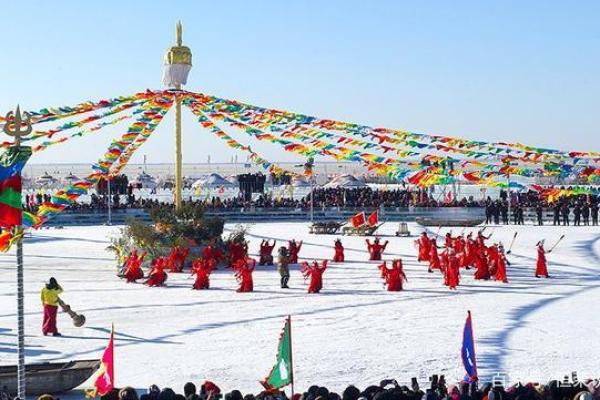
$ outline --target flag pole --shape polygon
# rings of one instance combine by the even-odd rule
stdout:
[[[292,332],[291,317],[289,314],[287,318],[289,328],[290,342],[290,355],[291,377],[291,397],[289,398],[293,398],[295,392],[294,391],[294,377],[293,356],[293,347],[292,343],[293,341]]]
[[[17,248],[16,252],[17,270],[17,332],[18,340],[17,353],[18,357],[17,376],[17,396],[25,400],[26,392],[25,346],[24,304],[24,277],[22,221],[13,228],[13,232],[17,237]],[[31,116],[26,112],[21,114],[20,108],[18,104],[15,113],[9,112],[6,116],[6,122],[3,128],[4,133],[15,138],[14,146],[17,153],[17,157],[20,157],[21,147],[21,139],[32,132]],[[20,219],[22,220],[22,197],[20,197]],[[21,172],[19,170],[19,182]]]
[[[472,319],[471,312],[472,311],[468,310],[468,316],[471,328],[471,331],[473,340],[473,353],[474,351],[473,360],[477,379],[479,378],[477,368],[477,354],[475,344],[475,336],[473,327],[473,323]]]

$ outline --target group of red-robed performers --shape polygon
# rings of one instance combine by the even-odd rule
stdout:
[[[472,233],[453,237],[450,232],[444,236],[444,246],[437,246],[436,237],[428,237],[427,232],[423,232],[415,244],[418,250],[418,262],[428,262],[430,273],[439,270],[444,274],[444,284],[454,289],[460,283],[460,268],[475,269],[474,278],[478,280],[485,280],[492,279],[508,284],[507,267],[510,263],[507,259],[504,247],[502,243],[485,244],[491,235],[487,236],[483,235],[482,231],[479,231],[474,239]],[[537,259],[535,277],[549,277],[545,255],[551,251],[544,248],[544,241],[537,242]],[[439,255],[438,249],[444,249]]]
[[[488,246],[485,241],[489,239],[491,235],[486,237],[480,230],[475,239],[471,233],[454,237],[450,232],[444,236],[444,246],[438,246],[436,237],[428,237],[427,232],[424,231],[415,243],[418,250],[418,262],[427,262],[429,266],[428,271],[433,272],[437,270],[442,271],[445,285],[454,290],[460,283],[460,268],[468,269],[475,268],[474,278],[478,280],[484,280],[493,279],[507,284],[507,265],[509,265],[502,243],[494,243]],[[438,253],[438,249],[443,249],[442,253]]]

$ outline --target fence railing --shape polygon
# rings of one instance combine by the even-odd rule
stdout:
[[[252,207],[226,210],[207,210],[205,215],[222,217],[227,222],[256,222],[279,221],[310,221],[310,214],[308,209],[280,208],[276,209],[268,208],[256,208]],[[483,208],[462,208],[456,207],[434,208],[412,207],[406,208],[394,207],[378,208],[380,220],[413,222],[418,217],[469,218],[485,218],[485,212]],[[66,211],[49,220],[47,225],[55,226],[100,225],[108,222],[107,210],[99,210],[90,211]],[[372,210],[360,208],[341,208],[319,208],[314,210],[314,221],[342,221],[347,220],[352,216],[361,211],[371,212]],[[111,223],[117,225],[124,224],[127,220],[132,218],[150,223],[150,218],[147,209],[112,209]]]

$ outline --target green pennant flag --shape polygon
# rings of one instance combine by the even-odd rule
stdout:
[[[292,347],[291,338],[291,318],[288,316],[279,340],[276,362],[269,374],[261,383],[267,391],[274,391],[292,383],[293,383]]]

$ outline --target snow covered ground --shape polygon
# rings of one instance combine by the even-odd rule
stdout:
[[[145,388],[152,383],[181,389],[184,382],[212,380],[226,390],[259,391],[258,380],[264,377],[274,362],[277,338],[287,314],[293,317],[294,357],[297,387],[302,390],[315,382],[340,391],[350,382],[362,387],[393,376],[407,383],[413,375],[424,383],[429,373],[444,373],[452,380],[463,376],[460,354],[462,328],[468,309],[472,310],[480,375],[487,380],[497,373],[508,374],[511,381],[520,377],[545,381],[577,370],[580,377],[600,376],[600,319],[600,229],[596,227],[501,227],[493,229],[492,239],[509,243],[516,229],[520,233],[510,257],[509,284],[473,280],[471,271],[463,271],[460,289],[452,292],[443,286],[440,274],[428,274],[425,266],[416,262],[413,238],[394,238],[397,224],[386,223],[379,232],[391,241],[385,254],[387,259],[402,257],[409,281],[403,293],[384,292],[375,262],[368,262],[363,238],[344,236],[347,263],[331,263],[324,276],[324,291],[319,295],[309,295],[298,268],[293,268],[289,290],[278,289],[278,274],[272,266],[255,271],[255,293],[236,294],[236,282],[230,270],[218,270],[211,278],[211,291],[192,291],[188,274],[171,274],[165,288],[148,288],[140,284],[126,284],[115,276],[114,260],[105,249],[117,228],[103,226],[40,230],[27,239],[25,246],[27,358],[29,362],[99,358],[107,342],[111,321],[115,324],[117,384]],[[300,256],[304,259],[332,258],[334,236],[310,235],[306,223],[265,223],[250,225],[251,253],[257,254],[259,240],[272,237],[280,242],[294,237],[305,241]],[[16,364],[16,314],[14,253],[0,255],[0,364]],[[74,328],[65,313],[58,316],[63,338],[43,337],[40,332],[42,315],[38,292],[49,276],[55,276],[65,289],[64,299],[88,318],[85,328]],[[534,279],[536,241],[544,237],[551,246],[563,232],[567,236],[548,258],[551,279]],[[408,225],[414,235],[421,231],[416,225]]]

